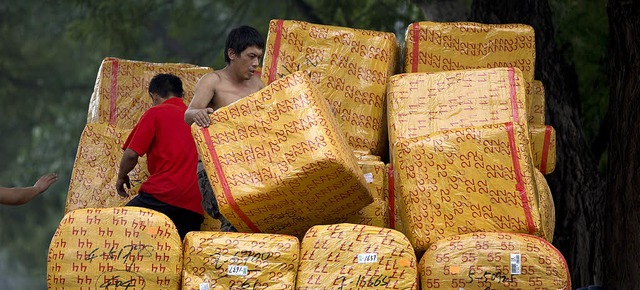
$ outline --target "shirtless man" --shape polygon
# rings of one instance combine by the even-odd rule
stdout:
[[[185,113],[185,122],[190,125],[194,123],[201,127],[208,127],[210,123],[209,114],[220,108],[228,105],[265,87],[259,76],[255,75],[264,51],[265,43],[258,31],[251,27],[241,26],[230,31],[226,41],[224,54],[226,65],[223,69],[208,73],[201,78],[196,85],[194,97]],[[201,161],[198,162],[198,181],[203,198],[202,203],[206,212],[214,218],[219,219],[221,223],[221,231],[238,231],[220,214],[216,199]]]

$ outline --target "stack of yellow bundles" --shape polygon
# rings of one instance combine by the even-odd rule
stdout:
[[[406,32],[405,57],[404,68],[406,72],[432,72],[479,68],[514,67],[522,71],[528,95],[532,95],[532,83],[534,79],[535,57],[535,42],[534,29],[530,26],[522,24],[487,24],[464,22],[453,22],[449,23],[437,22],[417,22],[409,25]],[[529,110],[530,101],[528,96],[527,101],[527,110]]]
[[[453,71],[434,73],[415,73],[395,75],[390,80],[388,99],[389,139],[391,144],[392,160],[395,151],[394,144],[404,139],[427,135],[442,130],[509,122],[519,123],[526,127],[525,93],[522,84],[522,75],[517,68],[496,68],[459,71]]]
[[[545,97],[545,93],[544,86],[542,82],[534,79],[533,84],[533,89],[531,101],[531,105],[528,116],[528,121],[530,124],[541,125],[545,125],[545,103],[546,105]]]
[[[534,80],[533,85],[533,95],[530,113],[529,116],[529,127],[531,138],[531,144],[534,163],[536,167],[544,174],[549,174],[555,169],[556,155],[556,136],[555,129],[551,126],[545,125],[545,91],[542,82]]]
[[[120,206],[125,204],[132,198],[123,198],[118,195],[115,189],[118,168],[122,155],[122,146],[131,130],[145,111],[152,106],[152,100],[148,93],[148,86],[152,77],[160,73],[171,73],[181,78],[184,90],[184,101],[187,105],[193,97],[195,86],[199,78],[211,70],[210,68],[180,63],[153,63],[112,58],[105,58],[100,67],[92,96],[90,101],[87,122],[80,140],[72,174],[66,205],[66,212],[79,208]],[[144,155],[130,175],[132,183],[131,196],[136,195],[141,184],[149,176]]]
[[[275,81],[263,89],[217,111],[210,115],[212,125],[204,129],[193,124],[192,129],[197,147],[223,215],[240,231],[289,234],[301,237],[311,226],[324,223],[339,217],[352,214],[373,202],[361,169],[357,166],[357,160],[347,143],[327,103],[319,94],[304,72],[297,72]]]
[[[555,226],[555,206],[552,194],[548,184],[544,176],[538,169],[534,168],[534,176],[536,184],[538,194],[539,204],[539,208],[542,224],[542,229],[543,233],[542,237],[547,241],[552,242],[554,234]]]
[[[535,167],[539,169],[544,174],[549,174],[555,170],[556,158],[556,131],[552,126],[546,125],[529,125],[532,155]]]
[[[65,212],[83,208],[98,208],[123,206],[133,197],[125,198],[118,195],[115,186],[119,166],[123,153],[122,146],[131,130],[118,128],[106,124],[96,123],[91,123],[86,125],[81,136],[71,177],[65,208]],[[149,177],[146,162],[146,156],[140,158],[137,166],[129,174],[132,187],[129,192],[132,196],[138,193],[141,183]]]
[[[90,102],[87,123],[98,123],[109,124],[119,128],[132,129],[146,110],[152,106],[152,100],[148,93],[148,86],[150,81],[156,74],[165,73],[170,73],[180,77],[183,84],[184,94],[184,101],[187,106],[193,97],[195,86],[200,77],[213,70],[210,68],[181,63],[153,63],[113,58],[109,57],[104,59],[100,67],[92,96]]]
[[[416,261],[415,253],[408,240],[401,233],[391,229],[345,223],[331,225],[315,226],[308,231],[302,241],[300,263],[297,276],[296,289],[302,290],[331,289],[365,289],[369,288],[384,289],[418,289]]]
[[[420,260],[419,266],[421,285],[421,289],[561,289],[565,290],[572,289],[570,275],[566,262],[560,252],[547,241],[533,236],[522,234],[496,233],[473,233],[459,236],[453,236],[433,244]]]
[[[518,232],[543,236],[541,216],[528,139],[525,129],[519,123],[504,123],[444,131],[425,136],[402,140],[396,144],[398,153],[394,162],[396,189],[402,200],[400,213],[405,229],[405,233],[417,251],[424,251],[434,242],[448,236],[480,231],[501,232]]]
[[[324,98],[328,100],[337,116],[342,130],[346,133],[349,144],[356,149],[369,150],[375,155],[381,155],[386,149],[384,113],[386,86],[389,77],[394,73],[398,52],[398,42],[394,33],[313,24],[301,21],[279,20],[272,20],[269,27],[262,75],[263,83],[268,84],[281,77],[296,71],[305,71],[312,83],[316,85]]]
[[[48,252],[47,285],[49,289],[129,289],[133,290],[152,289],[180,289],[182,263],[182,241],[172,221],[163,214],[155,211],[136,207],[116,207],[99,209],[94,208],[80,209],[67,213],[60,223],[52,239]]]
[[[182,290],[221,289],[294,289],[299,260],[299,243],[297,238],[292,236],[267,234],[231,233],[209,232],[190,232],[185,236],[184,249],[184,259],[182,285]]]
[[[385,165],[382,161],[368,160],[365,161],[361,160],[357,162],[364,174],[364,178],[373,197],[374,202],[358,211],[354,214],[336,219],[330,223],[349,223],[367,225],[381,227],[389,227],[389,218],[388,195],[387,170]],[[378,156],[368,156],[372,159]]]

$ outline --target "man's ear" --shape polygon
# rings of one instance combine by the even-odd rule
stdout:
[[[227,56],[228,55],[230,60],[233,60],[237,58],[238,56],[233,48],[228,48],[227,52]]]

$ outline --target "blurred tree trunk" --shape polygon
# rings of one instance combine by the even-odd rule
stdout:
[[[557,224],[555,229],[554,244],[562,253],[567,261],[571,273],[573,286],[578,287],[602,283],[603,274],[602,270],[603,262],[602,248],[604,204],[604,186],[602,178],[597,170],[597,164],[591,154],[590,147],[585,140],[580,115],[580,104],[577,79],[575,69],[562,58],[562,53],[555,44],[551,11],[548,1],[474,0],[471,7],[469,21],[485,23],[521,23],[531,25],[536,31],[536,78],[544,83],[546,94],[546,119],[548,124],[553,126],[557,133],[557,164],[554,172],[546,176],[554,197]]]
[[[638,208],[640,201],[640,148],[637,144],[640,138],[640,3],[632,0],[608,0],[609,28],[609,40],[610,88],[609,111],[611,118],[610,144],[608,162],[608,189],[606,211],[606,227],[605,231],[607,239],[605,285],[610,289],[636,289],[640,283],[640,261],[637,256],[640,251],[640,212]]]
[[[464,21],[468,18],[468,6],[464,0],[412,0],[412,2],[419,6],[427,21],[449,22]]]
[[[603,181],[597,170],[596,162],[584,137],[579,109],[580,105],[577,80],[575,69],[562,58],[562,53],[557,47],[554,40],[554,31],[551,12],[548,1],[475,0],[472,5],[470,21],[486,23],[524,23],[534,27],[536,35],[536,79],[541,80],[545,86],[547,123],[555,128],[557,135],[557,160],[555,172],[546,176],[553,195],[556,209],[556,225],[554,239],[554,244],[565,257],[571,274],[573,287],[578,287],[602,283],[603,275],[602,271],[603,259],[602,248],[604,204],[604,186]]]

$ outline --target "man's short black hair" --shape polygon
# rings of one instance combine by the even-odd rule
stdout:
[[[150,93],[157,93],[161,98],[165,99],[172,96],[182,98],[184,93],[181,79],[173,74],[157,74],[150,80],[148,92]]]
[[[229,48],[233,49],[238,55],[248,47],[255,46],[259,48],[264,50],[265,42],[262,36],[255,28],[248,26],[243,25],[234,29],[230,31],[227,37],[224,52],[225,63],[230,64],[230,59],[228,53]]]

